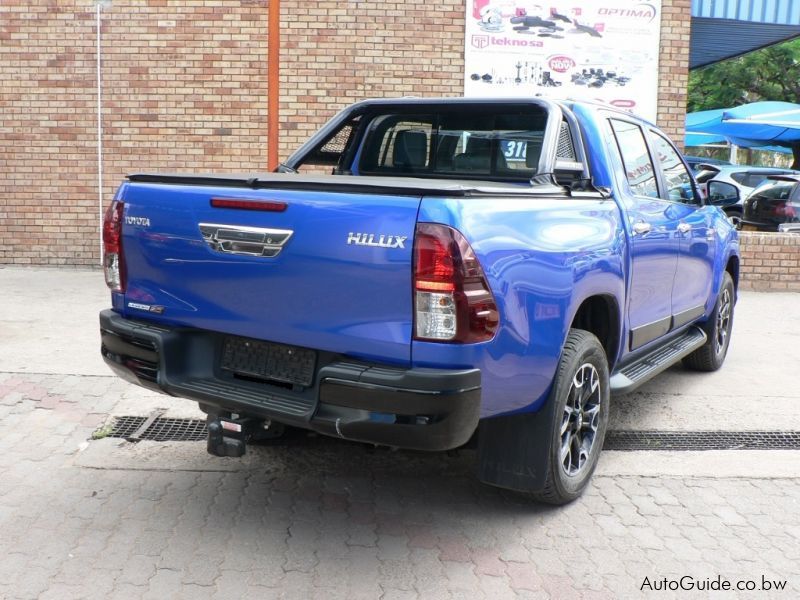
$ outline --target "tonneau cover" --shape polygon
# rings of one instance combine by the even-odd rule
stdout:
[[[540,196],[563,192],[560,188],[548,185],[512,184],[502,182],[395,177],[299,174],[296,173],[266,173],[228,174],[137,173],[126,176],[130,182],[233,187],[258,189],[265,188],[291,190],[352,192],[412,196],[434,196],[455,197],[501,195]]]

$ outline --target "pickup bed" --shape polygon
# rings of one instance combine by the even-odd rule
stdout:
[[[607,106],[538,99],[525,100],[413,99],[362,101],[337,115],[273,173],[237,175],[133,174],[119,189],[105,216],[105,280],[111,289],[112,308],[100,314],[103,359],[118,375],[138,385],[197,401],[208,416],[208,451],[219,456],[241,456],[248,441],[294,426],[345,439],[437,452],[476,442],[479,479],[554,503],[569,502],[582,492],[596,465],[605,435],[612,393],[627,393],[677,361],[695,370],[716,370],[723,364],[730,339],[739,269],[738,236],[720,209],[704,202],[681,155],[663,133],[647,122]]]

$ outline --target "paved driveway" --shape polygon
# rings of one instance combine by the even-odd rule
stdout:
[[[158,406],[169,410],[167,416],[198,417],[192,403],[153,394],[112,377],[98,357],[96,313],[108,303],[99,272],[0,269],[0,598],[434,598],[569,598],[708,597],[708,592],[650,592],[685,575],[684,584],[752,580],[759,591],[766,581],[788,581],[786,592],[723,593],[717,597],[792,598],[800,594],[800,451],[605,452],[596,478],[584,497],[562,509],[526,504],[516,496],[476,484],[472,476],[473,452],[465,450],[443,454],[395,452],[318,437],[296,436],[273,446],[254,447],[243,459],[216,459],[206,455],[203,442],[131,443],[113,439],[89,441],[92,432],[115,415],[145,415]],[[630,397],[616,399],[611,429],[800,431],[800,390],[795,373],[800,362],[800,296],[788,294],[742,294],[726,368],[708,376],[672,369]]]

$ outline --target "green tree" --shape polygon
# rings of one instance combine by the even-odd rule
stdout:
[[[687,112],[726,108],[757,101],[779,101],[800,103],[800,37],[755,51],[742,56],[717,63],[690,72],[688,88]],[[800,170],[800,144],[792,144],[793,158],[792,168]]]
[[[751,102],[764,100],[800,103],[800,38],[746,54],[742,56],[717,63],[690,72],[689,80],[687,112],[731,107]]]

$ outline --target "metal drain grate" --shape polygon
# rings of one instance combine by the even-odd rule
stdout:
[[[720,450],[800,450],[800,431],[643,431],[608,431],[604,445],[604,450],[627,451],[697,451]],[[116,418],[113,429],[108,436],[118,438],[131,438],[138,432],[136,439],[156,441],[204,441],[207,437],[207,429],[205,420],[156,417],[143,431],[139,431],[150,418],[137,416],[122,416]]]
[[[112,431],[108,435],[108,437],[126,438],[132,436],[144,423],[148,419],[146,417],[122,416],[116,418]]]
[[[168,418],[157,418],[141,435],[141,439],[157,441],[199,441],[206,440],[207,436],[207,431],[206,422],[201,420]]]
[[[207,431],[206,422],[202,420],[158,417],[153,420],[147,428],[138,434],[137,439],[163,442],[168,441],[204,441],[207,437]],[[123,438],[130,438],[144,425],[148,418],[144,417],[123,416],[117,417],[113,428],[108,437]]]
[[[800,431],[695,431],[687,432],[665,431],[609,431],[604,444],[604,450],[630,451],[645,450],[656,451],[660,450],[667,451],[752,450],[793,450],[800,449]]]

